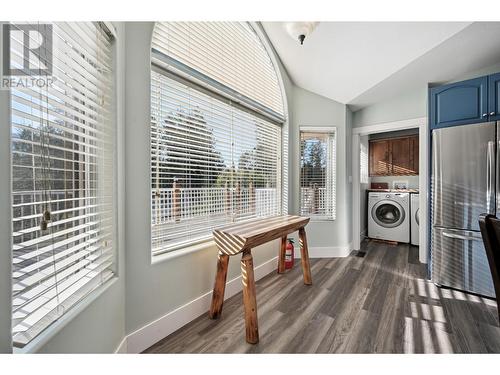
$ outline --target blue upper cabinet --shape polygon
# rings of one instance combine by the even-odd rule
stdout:
[[[488,76],[478,78],[437,87],[431,88],[429,93],[430,107],[430,124],[431,128],[437,128],[488,121]]]
[[[500,120],[500,73],[488,76],[489,80],[488,86],[489,90],[488,102],[489,102],[488,108],[489,116],[489,120]]]

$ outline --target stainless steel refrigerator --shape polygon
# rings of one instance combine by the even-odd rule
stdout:
[[[496,296],[479,227],[478,218],[481,213],[500,213],[500,174],[498,170],[500,166],[500,123],[488,122],[437,129],[432,131],[432,166],[431,185],[432,199],[431,218],[432,222],[431,247],[431,280],[436,284],[491,297]]]

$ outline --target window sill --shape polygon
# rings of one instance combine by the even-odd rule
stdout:
[[[65,327],[70,322],[113,285],[118,281],[118,277],[114,276],[100,287],[92,292],[80,302],[70,309],[67,313],[57,320],[25,346],[22,348],[13,347],[13,354],[21,354],[36,353],[41,348]]]
[[[169,251],[170,252],[159,253],[152,255],[151,262],[153,265],[167,261],[193,253],[204,250],[209,248],[216,247],[215,242],[211,238],[204,241],[175,250]]]

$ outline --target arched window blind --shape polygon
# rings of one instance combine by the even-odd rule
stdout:
[[[197,76],[204,76],[216,84],[227,87],[232,94],[240,98],[246,98],[258,105],[273,111],[279,116],[284,117],[282,96],[276,70],[266,50],[256,33],[247,22],[165,22],[156,24],[152,42],[153,57],[157,51],[169,58],[171,68],[175,67],[181,70],[183,66],[189,68],[187,74],[193,78]]]
[[[35,337],[113,275],[114,261],[114,239],[113,196],[115,131],[113,111],[112,38],[102,24],[90,23],[53,23],[53,64],[52,85],[11,90],[12,183],[13,245],[13,341],[16,346],[23,346]],[[22,34],[11,33],[11,66],[22,66]]]
[[[155,26],[152,49],[153,66],[151,87],[151,160],[152,200],[152,254],[170,251],[210,238],[214,228],[233,222],[280,214],[282,210],[282,125],[284,110],[276,73],[266,51],[252,28],[247,23],[160,23]]]

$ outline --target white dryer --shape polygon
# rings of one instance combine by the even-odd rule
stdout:
[[[411,193],[411,203],[410,201],[411,208],[411,219],[410,223],[411,231],[411,244],[419,246],[419,193]]]
[[[368,237],[373,238],[408,243],[410,240],[410,200],[409,193],[400,193],[370,192],[368,202]]]

